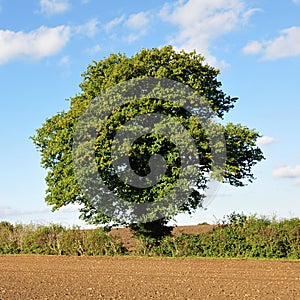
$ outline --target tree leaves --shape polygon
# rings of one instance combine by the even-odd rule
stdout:
[[[218,70],[204,63],[204,57],[195,52],[187,53],[182,50],[179,54],[170,46],[166,46],[159,49],[143,49],[132,57],[128,57],[124,54],[117,53],[97,62],[93,61],[82,75],[81,92],[70,99],[70,109],[66,112],[61,112],[46,120],[44,124],[38,129],[32,139],[41,156],[41,164],[48,172],[46,178],[47,188],[45,200],[54,210],[71,203],[81,204],[81,218],[91,223],[97,224],[118,223],[118,219],[104,214],[89,201],[80,187],[74,173],[72,153],[73,137],[79,118],[93,99],[115,85],[133,78],[145,78],[150,77],[171,79],[188,86],[204,98],[210,105],[213,112],[221,118],[232,108],[237,99],[226,95],[221,89],[221,82],[217,81]],[[102,129],[98,128],[96,133],[90,132],[97,135],[97,142],[95,146],[95,160],[98,166],[99,174],[104,177],[108,185],[113,189],[120,185],[120,180],[112,168],[111,149],[113,139],[120,126],[138,115],[149,113],[162,113],[169,117],[176,118],[192,136],[196,145],[201,163],[197,180],[197,187],[188,199],[184,199],[184,203],[166,215],[167,220],[179,212],[192,212],[203,204],[203,195],[201,191],[207,187],[208,180],[207,175],[212,171],[213,159],[212,151],[218,152],[217,145],[212,149],[206,132],[198,120],[181,107],[171,102],[161,100],[158,93],[156,98],[150,99],[135,99],[128,105],[114,109]],[[139,192],[138,197],[134,196],[133,188],[127,185],[123,185],[116,191],[134,201],[155,201],[170,189],[180,173],[181,161],[175,146],[163,137],[156,134],[150,134],[137,140],[130,151],[130,163],[134,171],[140,176],[146,175],[150,172],[149,165],[149,158],[155,154],[161,155],[166,163],[166,176],[154,187]],[[254,177],[252,171],[253,166],[264,158],[262,152],[256,145],[256,141],[259,136],[257,132],[239,124],[230,123],[220,129],[224,131],[227,153],[226,165],[223,171],[219,173],[223,181],[235,186],[244,186],[246,181],[252,181]],[[103,109],[109,109],[105,101],[101,103]],[[86,153],[82,152],[82,161]]]

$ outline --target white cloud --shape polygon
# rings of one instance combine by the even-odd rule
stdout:
[[[264,41],[260,42],[256,41],[252,41],[243,48],[243,52],[246,54],[262,54],[264,60],[273,60],[287,57],[300,56],[300,27],[294,26],[283,30],[282,29],[279,36],[272,40]]]
[[[68,67],[70,67],[71,63],[71,60],[69,56],[63,56],[60,60],[59,62],[59,66]]]
[[[249,17],[258,9],[247,9],[247,8],[243,0],[190,0],[188,1],[179,1],[174,5],[165,5],[159,14],[160,17],[165,21],[170,22],[179,27],[179,33],[171,42],[179,49],[183,49],[187,51],[192,51],[196,49],[199,52],[204,55],[209,63],[214,65],[218,65],[217,59],[210,53],[210,48],[213,40],[222,35],[227,34],[247,23]]]
[[[60,51],[67,43],[70,37],[70,28],[67,26],[61,26],[50,28],[42,26],[35,30],[25,33],[21,31],[17,32],[12,31],[8,30],[0,30],[0,64],[6,63],[16,58],[21,57],[28,57],[34,59],[40,59],[49,56],[54,55]]]
[[[89,0],[81,0],[81,3],[84,4],[88,4],[89,2]]]
[[[128,28],[132,30],[133,32],[128,35],[124,40],[129,43],[131,43],[137,40],[143,36],[147,33],[147,26],[149,22],[149,14],[146,12],[138,12],[140,13],[130,15],[126,21],[125,24]]]
[[[294,181],[293,184],[296,186],[300,186],[300,179],[298,179]]]
[[[300,5],[300,0],[293,0],[293,1],[296,5]]]
[[[147,28],[149,24],[150,17],[150,13],[148,12],[138,12],[140,13],[132,14],[128,17],[120,16],[122,17],[115,18],[113,19],[104,26],[105,31],[109,31],[115,27],[121,25],[127,27],[126,32],[130,31],[127,36],[123,37],[123,40],[126,42],[131,43],[137,40],[143,36],[147,33]]]
[[[50,213],[50,209],[48,207],[31,210],[27,210],[18,208],[14,208],[9,206],[4,205],[0,205],[0,219],[3,219],[9,216],[21,216],[43,214],[48,214]],[[79,212],[78,211],[82,206],[77,204],[70,204],[68,205],[63,207],[59,209],[60,210],[55,213],[60,214]],[[36,223],[39,224],[39,222]]]
[[[123,22],[124,18],[124,16],[120,16],[122,17],[115,18],[109,22],[105,25],[105,30],[108,31],[115,27],[121,23]]]
[[[89,48],[85,51],[90,54],[94,54],[100,52],[102,49],[100,45],[98,44],[94,46],[95,47]]]
[[[61,207],[59,210],[59,212],[64,213],[69,213],[78,212],[79,209],[83,207],[83,206],[76,203],[74,204],[69,204],[66,206]]]
[[[68,10],[70,6],[68,1],[66,0],[40,0],[40,9],[41,13],[48,15],[50,15],[62,13]]]
[[[88,21],[84,24],[80,25],[75,28],[76,33],[79,34],[86,35],[90,37],[92,37],[96,35],[99,30],[99,21],[95,18],[92,19]]]
[[[279,142],[279,140],[273,137],[268,136],[264,136],[259,138],[258,137],[257,144],[259,146],[264,146],[269,145],[273,143]]]
[[[149,17],[147,13],[145,12],[138,12],[140,13],[130,15],[126,22],[126,26],[130,28],[131,29],[136,30],[146,28],[144,27],[148,24],[149,18],[147,17]]]
[[[141,34],[135,34],[133,33],[128,35],[125,39],[128,43],[132,43],[139,39],[144,33],[142,31]]]
[[[0,217],[2,218],[6,216],[11,215],[17,212],[17,211],[12,208],[9,206],[4,205],[0,205]]]
[[[140,13],[133,14],[126,18],[123,16],[115,18],[106,24],[104,28],[108,31],[122,23],[130,29],[134,31],[145,31],[146,28],[149,22],[149,13],[147,12],[138,12]]]
[[[300,165],[298,165],[294,167],[286,166],[281,167],[274,170],[272,174],[274,178],[295,178],[300,177]]]
[[[0,206],[0,217],[1,219],[5,218],[9,216],[20,216],[29,215],[40,214],[49,213],[49,209],[48,208],[44,208],[40,209],[32,210],[16,209],[9,206]]]
[[[257,41],[253,41],[249,43],[243,48],[243,52],[246,54],[251,54],[249,55],[258,54],[260,51],[261,53],[262,48],[262,44]]]

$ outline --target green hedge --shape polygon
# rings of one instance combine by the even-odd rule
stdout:
[[[164,238],[158,243],[154,239],[141,237],[136,250],[136,254],[155,256],[181,257],[190,256],[202,257],[259,258],[271,258],[276,259],[281,258],[296,259],[300,259],[300,218],[295,218],[281,221],[269,220],[266,218],[258,218],[254,216],[246,216],[242,214],[234,214],[227,217],[227,219],[217,226],[211,232],[195,235],[183,234],[179,236],[168,236]]]
[[[217,225],[211,232],[194,235],[183,234],[178,236],[167,236],[160,240],[139,235],[137,246],[131,254],[135,255],[181,257],[193,256],[200,257],[213,257],[268,258],[276,259],[280,258],[295,259],[300,259],[300,219],[296,218],[279,221],[233,213]],[[105,230],[100,228],[95,230],[82,230],[76,227],[68,229],[60,225],[53,224],[49,226],[33,225],[13,225],[7,222],[0,222],[0,254],[33,254],[56,255],[120,255],[129,254],[118,238],[113,237]]]
[[[7,222],[0,222],[0,254],[31,254],[54,255],[117,255],[124,254],[126,250],[118,239],[108,234],[105,230],[100,228],[95,230],[82,230],[76,227],[68,229],[60,225],[53,224],[49,226],[35,225],[13,225]]]

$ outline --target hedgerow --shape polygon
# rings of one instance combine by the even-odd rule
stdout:
[[[178,257],[208,257],[243,258],[300,259],[300,219],[296,218],[280,220],[266,218],[233,213],[225,218],[216,225],[212,231],[200,234],[183,234],[175,236],[169,235],[159,239],[141,235],[137,236],[138,242],[134,250],[129,253],[118,238],[110,235],[108,231],[103,228],[92,230],[83,230],[78,227],[66,228],[62,225],[52,224],[47,226],[30,224],[26,225],[13,225],[8,222],[0,222],[0,254],[29,254],[52,255],[89,255],[93,256],[104,255],[132,255]]]
[[[48,226],[42,225],[35,225],[31,224],[27,225],[13,225],[7,222],[0,222],[0,254],[29,254],[52,255],[108,255],[117,255],[124,254],[126,250],[118,239],[108,234],[105,229],[101,228],[93,230],[82,230],[78,227],[74,227],[68,229],[60,225],[52,224]]]
[[[195,256],[198,257],[253,258],[269,258],[276,259],[281,258],[296,259],[300,259],[300,219],[296,218],[278,221],[274,219],[270,220],[264,217],[248,216],[233,213],[226,218],[210,232],[196,235],[187,234],[183,234],[179,236],[167,236],[157,243],[154,239],[148,238],[139,238],[138,246],[136,250],[136,254],[175,257]]]

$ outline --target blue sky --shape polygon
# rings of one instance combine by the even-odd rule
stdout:
[[[119,51],[131,56],[143,48],[160,47],[171,43],[176,49],[195,50],[205,56],[208,63],[221,69],[220,79],[223,84],[223,90],[230,95],[240,97],[235,109],[226,116],[226,120],[247,125],[260,131],[263,136],[259,142],[267,159],[253,169],[258,180],[244,188],[234,188],[227,185],[221,186],[216,196],[207,206],[206,211],[200,210],[192,216],[178,216],[178,224],[196,224],[204,221],[213,222],[234,211],[282,218],[287,217],[300,217],[300,138],[300,96],[299,89],[300,73],[300,0],[254,1],[233,0],[145,1],[129,1],[124,6],[124,1],[68,0],[38,0],[18,1],[0,0],[0,56],[1,100],[0,136],[1,140],[0,155],[0,220],[23,223],[34,222],[42,223],[57,222],[67,225],[74,224],[82,225],[75,207],[68,207],[54,213],[44,202],[45,187],[44,178],[46,173],[39,165],[40,158],[29,138],[46,118],[68,107],[69,103],[64,100],[79,92],[80,75],[93,60],[99,60],[112,53]]]

